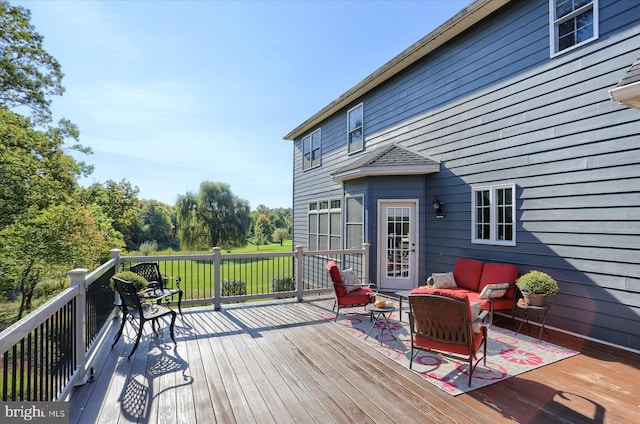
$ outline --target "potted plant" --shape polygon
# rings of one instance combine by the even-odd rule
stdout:
[[[132,283],[137,292],[146,288],[148,283],[146,279],[139,275],[131,271],[122,271],[117,273],[112,277],[115,277]],[[113,291],[117,291],[115,284],[111,278],[110,280],[110,287]]]
[[[540,306],[544,305],[546,296],[555,295],[558,291],[558,285],[556,280],[546,273],[536,270],[532,270],[517,279],[516,284],[523,294],[526,303],[533,306]]]

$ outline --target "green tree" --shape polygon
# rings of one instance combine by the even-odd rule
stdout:
[[[235,196],[231,191],[228,184],[205,181],[200,184],[200,190],[197,195],[190,192],[178,198],[176,206],[179,239],[183,248],[198,249],[207,249],[218,246],[223,247],[242,246],[246,244],[246,235],[250,221],[250,210],[248,202]]]
[[[141,200],[141,206],[137,213],[137,226],[140,231],[136,240],[138,245],[147,242],[156,241],[158,249],[163,250],[169,248],[178,248],[179,244],[176,235],[174,220],[175,213],[172,207],[163,203],[153,200]]]
[[[111,247],[121,244],[122,240],[109,224],[99,209],[72,206],[68,204],[60,204],[41,210],[33,210],[25,218],[6,227],[0,233],[0,250],[3,256],[0,266],[0,281],[5,288],[13,286],[21,291],[23,296],[18,319],[22,317],[23,313],[31,309],[31,302],[36,285],[44,278],[62,282],[66,280],[66,272],[70,269],[81,267],[92,268],[105,259],[105,253]]]
[[[269,240],[274,230],[274,228],[265,214],[259,214],[256,219],[253,227],[253,231],[254,237],[260,237],[266,241]]]
[[[112,180],[109,180],[102,184],[98,183],[92,185],[86,189],[86,196],[89,202],[100,206],[103,211],[111,220],[115,229],[123,235],[127,249],[135,250],[139,245],[135,243],[137,235],[140,230],[136,227],[138,210],[141,203],[138,197],[139,189],[123,178],[119,183]]]
[[[283,245],[283,241],[289,239],[289,232],[284,228],[276,228],[273,233],[272,236],[272,240],[277,241],[279,242],[281,246]]]
[[[33,208],[40,209],[62,202],[72,194],[77,186],[77,176],[89,174],[93,170],[82,162],[78,162],[66,153],[65,138],[77,138],[77,128],[68,122],[62,122],[60,128],[50,128],[46,131],[40,131],[35,129],[31,120],[0,106],[0,182],[0,229],[21,218],[24,213]],[[83,150],[79,145],[70,147]]]
[[[0,105],[4,105],[8,108],[25,107],[30,109],[38,122],[42,123],[51,122],[50,102],[50,96],[61,95],[65,92],[61,82],[63,77],[60,65],[57,60],[43,49],[43,36],[36,32],[35,28],[30,22],[31,16],[30,11],[20,6],[13,6],[4,0],[0,0]]]

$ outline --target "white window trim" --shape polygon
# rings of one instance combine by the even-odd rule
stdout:
[[[319,128],[309,133],[302,138],[302,149],[301,147],[302,155],[302,168],[303,172],[320,167],[322,164],[322,137],[321,128]],[[312,141],[314,133],[319,133],[320,140],[319,153],[319,163],[315,166],[311,164],[308,168],[305,168],[305,139],[309,138],[311,151],[313,151],[312,146]]]
[[[516,246],[517,231],[516,228],[517,224],[516,215],[516,184],[501,184],[499,185],[493,185],[472,187],[471,194],[471,242],[475,244],[483,244],[507,246]],[[500,240],[496,239],[497,233],[497,217],[495,200],[496,198],[496,189],[512,188],[512,212],[513,240]],[[489,190],[490,194],[490,229],[491,239],[476,239],[476,191]]]
[[[308,208],[307,229],[307,248],[310,248],[309,238],[311,234],[309,230],[309,216],[314,215],[316,220],[317,233],[314,233],[316,237],[316,246],[320,249],[320,236],[327,236],[328,250],[331,250],[331,237],[339,237],[339,245],[342,246],[343,240],[343,232],[342,225],[340,225],[340,234],[331,234],[331,215],[339,214],[339,218],[342,223],[343,212],[342,214],[343,206],[343,201],[339,198],[323,198],[321,199],[307,202],[308,205],[315,203],[317,208],[313,209]],[[326,214],[329,234],[321,233],[320,228],[320,214]],[[340,204],[340,208],[336,208],[332,207],[332,203],[339,200]],[[322,202],[327,202],[327,208],[321,208]]]
[[[591,3],[580,8],[563,18],[562,21],[573,18],[591,7],[593,10],[593,37],[583,41],[563,50],[559,51],[557,31],[558,25],[562,22],[557,21],[555,14],[555,5],[557,0],[549,0],[549,23],[550,45],[550,57],[552,58],[559,55],[564,54],[599,38],[599,0],[591,0]]]
[[[348,225],[358,225],[358,224],[362,226],[362,243],[367,243],[367,238],[365,222],[365,198],[364,194],[346,195],[343,204],[344,213],[342,214],[344,218],[343,239],[343,249],[350,249],[347,245],[348,241],[347,239],[348,233]],[[351,223],[347,221],[349,213],[348,208],[348,200],[353,198],[362,198],[362,209],[361,222],[357,222]]]
[[[347,111],[347,117],[346,115],[347,123],[347,152],[349,155],[357,153],[363,151],[365,148],[364,125],[364,107],[362,102]],[[351,151],[350,146],[351,148],[349,136],[352,131],[349,127],[350,123],[349,118],[350,113],[358,108],[362,108],[362,122],[361,126],[356,128],[360,128],[362,132],[362,146],[360,149]]]

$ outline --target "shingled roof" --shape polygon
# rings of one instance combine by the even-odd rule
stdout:
[[[617,101],[622,104],[640,110],[640,58],[639,56],[625,74],[618,84],[617,87],[609,91],[611,100]]]
[[[387,146],[377,149],[365,155],[361,158],[349,164],[333,173],[332,177],[334,181],[339,182],[369,176],[392,175],[415,175],[439,172],[440,168],[440,162],[427,156],[423,155],[408,148],[396,144],[392,144]]]

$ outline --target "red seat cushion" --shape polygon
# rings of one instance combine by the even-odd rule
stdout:
[[[483,268],[483,262],[474,259],[464,258],[458,258],[455,263],[454,270],[454,278],[458,287],[464,288],[473,291],[479,292],[479,283]]]
[[[350,292],[338,298],[338,303],[340,306],[357,305],[365,305],[374,301],[375,299],[374,292],[369,288],[365,287],[361,287]]]
[[[481,292],[484,287],[489,284],[508,283],[511,285],[515,284],[518,274],[518,270],[517,266],[511,264],[493,263],[486,263],[483,267],[479,286],[477,291]],[[507,290],[505,297],[513,300],[514,290]]]

